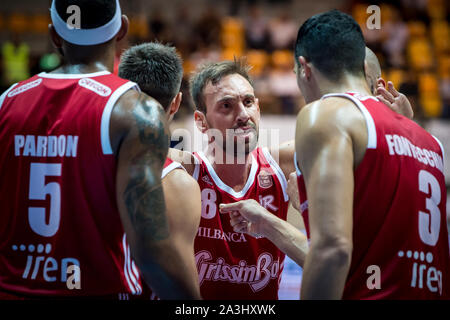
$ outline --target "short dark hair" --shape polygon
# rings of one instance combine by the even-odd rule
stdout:
[[[111,21],[114,16],[116,12],[116,0],[55,0],[55,7],[58,14],[62,20],[67,21],[72,13],[67,13],[67,8],[72,5],[77,5],[80,9],[81,14],[80,17],[80,25],[81,29],[89,29],[96,28],[102,26]]]
[[[244,59],[236,59],[235,57],[234,61],[225,61],[214,63],[203,64],[190,79],[190,93],[197,110],[206,113],[206,106],[203,97],[203,88],[210,82],[214,85],[218,83],[225,76],[233,74],[238,74],[244,77],[253,87],[253,83],[249,73],[250,67]]]
[[[119,76],[137,83],[142,91],[159,101],[164,108],[167,109],[175,96],[177,95],[180,89],[183,73],[182,60],[174,47],[155,42],[151,42],[134,46],[125,51],[122,55],[119,67]]]
[[[364,76],[365,42],[361,29],[357,22],[350,16],[337,10],[332,10],[324,13],[315,15],[307,20],[300,28],[298,32],[295,49],[295,57],[304,56],[306,60],[310,62],[322,73],[333,81],[338,81],[345,72]]]

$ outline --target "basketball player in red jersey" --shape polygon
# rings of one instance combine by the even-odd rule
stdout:
[[[239,201],[245,199],[254,199],[273,214],[286,221],[288,204],[286,175],[295,169],[292,162],[293,156],[292,151],[290,164],[281,160],[287,158],[280,149],[280,163],[276,161],[271,151],[265,148],[256,148],[259,122],[259,105],[249,78],[247,66],[240,61],[225,61],[204,66],[191,80],[191,94],[196,106],[195,119],[199,130],[208,136],[209,142],[206,152],[196,152],[192,155],[188,153],[169,152],[171,158],[183,162],[184,167],[199,182],[202,198],[202,216],[195,242],[196,259],[202,297],[206,299],[277,299],[280,276],[283,266],[284,254],[267,239],[234,232],[230,224],[229,215],[220,215],[218,208],[219,204]],[[235,144],[236,140],[241,140],[243,144]]]
[[[133,89],[135,84],[111,74],[114,57],[114,42],[124,37],[127,31],[128,21],[121,13],[119,1],[93,0],[86,1],[54,0],[51,9],[52,23],[50,30],[53,42],[65,58],[65,65],[51,73],[42,73],[11,87],[0,98],[0,143],[5,151],[0,154],[1,181],[0,194],[2,209],[0,216],[0,296],[5,298],[97,296],[124,299],[142,296],[144,279],[150,286],[160,298],[198,298],[198,288],[192,284],[190,270],[179,269],[178,263],[183,257],[170,232],[165,212],[161,176],[168,145],[165,115],[155,100]],[[69,25],[70,13],[75,4],[79,10],[80,26]]]
[[[119,76],[123,78],[137,83],[143,92],[158,100],[165,109],[166,117],[169,123],[179,109],[182,98],[180,90],[183,74],[182,61],[175,48],[158,43],[151,42],[134,46],[125,51],[122,55],[119,67]],[[201,201],[199,185],[185,170],[181,164],[167,157],[163,170],[162,179],[167,219],[175,245],[180,249],[181,259],[177,262],[180,269],[187,269],[191,275],[186,281],[192,281],[191,287],[198,287],[198,278],[194,254],[194,240],[197,233],[201,215]]]
[[[409,119],[394,113],[376,98],[370,96],[370,91],[364,78],[364,42],[360,28],[351,17],[337,11],[331,11],[311,18],[300,28],[295,51],[298,82],[308,104],[300,111],[297,122],[296,145],[301,208],[310,241],[310,250],[305,261],[302,285],[302,298],[323,299],[449,299],[449,250],[447,240],[448,234],[445,222],[445,188],[443,172],[443,152],[441,143]],[[247,227],[246,222],[242,221],[234,227]]]
[[[311,241],[308,255],[305,262],[301,298],[392,299],[450,299],[450,261],[448,243],[448,233],[445,222],[446,203],[443,167],[443,150],[440,142],[411,120],[394,113],[377,99],[372,97],[364,77],[365,44],[360,28],[352,17],[334,10],[313,17],[306,21],[299,30],[295,51],[298,83],[308,104],[300,111],[297,121],[296,144],[300,197],[302,204],[307,200],[303,214]]]
[[[232,62],[227,61],[205,66],[191,79],[191,93],[197,108],[195,115],[198,129],[209,136],[210,143],[205,154],[196,152],[192,160],[190,154],[170,151],[171,158],[181,161],[188,172],[196,178],[202,191],[202,217],[196,240],[195,249],[202,294],[205,299],[276,299],[284,255],[279,252],[268,239],[257,239],[250,235],[243,235],[233,231],[228,214],[222,215],[218,213],[218,204],[253,199],[274,216],[286,221],[287,200],[286,187],[286,176],[293,171],[294,143],[285,143],[277,150],[255,149],[258,134],[259,116],[259,107],[247,71],[240,61]],[[236,155],[236,150],[226,145],[237,136],[246,141],[244,151]],[[306,254],[307,246],[306,238],[300,234],[301,238],[296,240],[296,249],[301,248]],[[294,261],[302,265],[304,260],[304,254]],[[245,156],[244,161],[238,163],[239,156]],[[231,163],[224,160],[231,154]],[[285,225],[288,230],[292,229],[292,225]],[[226,129],[232,129],[230,136]],[[268,273],[269,266],[274,272]],[[256,285],[249,285],[253,281]]]

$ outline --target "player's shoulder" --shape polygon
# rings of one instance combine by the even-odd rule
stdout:
[[[181,164],[189,175],[191,175],[194,173],[196,165],[198,165],[199,161],[194,155],[193,153],[172,148],[170,148],[168,154],[168,158]]]
[[[157,109],[162,109],[162,108],[158,101],[144,93],[131,88],[124,92],[117,101],[114,109],[120,113],[124,115],[131,112],[137,108],[142,107],[148,110],[156,108]]]
[[[160,146],[168,143],[167,138],[168,132],[166,124],[166,117],[163,109],[157,101],[144,93],[130,89],[123,93],[114,105],[111,113],[110,122],[110,133],[111,145],[116,155],[125,136],[132,132],[138,132],[140,137],[147,143],[154,144],[155,140]],[[134,128],[138,129],[133,131]]]
[[[326,134],[338,130],[352,130],[358,124],[364,124],[364,116],[355,104],[349,99],[342,97],[327,97],[329,98],[317,100],[308,104],[302,108],[297,117],[297,128],[304,129],[301,131],[318,134]]]
[[[185,200],[186,199],[191,199],[193,194],[200,193],[200,189],[198,184],[196,180],[187,172],[181,167],[177,167],[165,175],[162,181],[166,192],[172,195],[176,198]]]

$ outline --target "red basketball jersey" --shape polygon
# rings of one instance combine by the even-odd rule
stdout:
[[[0,155],[0,201],[2,209],[0,213],[0,293],[21,296],[105,296],[118,299],[127,299],[132,295],[138,296],[142,294],[142,282],[138,270],[132,261],[116,203],[116,160],[109,141],[109,121],[113,106],[123,93],[137,86],[108,72],[99,72],[90,74],[52,74],[42,73],[15,85],[0,97],[0,144],[2,148]]]
[[[329,97],[342,97],[353,101],[365,117],[368,130],[368,143],[365,155],[354,174],[353,237],[353,250],[351,263],[343,295],[343,299],[450,299],[450,265],[448,235],[446,220],[446,190],[443,169],[443,149],[439,141],[414,122],[394,112],[375,98],[351,92],[344,94],[335,94],[325,95],[322,99]],[[307,195],[303,177],[297,168],[299,189],[302,213],[309,237],[308,210]]]
[[[169,158],[166,158],[166,160],[164,164],[164,167],[162,172],[161,179],[165,178],[170,172],[176,169],[180,169],[185,170],[181,163],[175,161]]]
[[[289,200],[286,192],[287,184],[284,174],[267,149],[258,148],[252,152],[252,163],[248,179],[242,191],[237,192],[228,186],[218,177],[211,164],[203,153],[194,153],[197,164],[193,175],[200,185],[202,201],[201,223],[195,241],[195,251],[201,292],[203,299],[277,299],[281,273],[283,268],[284,254],[266,238],[255,238],[246,234],[234,232],[230,224],[230,214],[220,214],[218,208],[219,203],[230,203],[247,199],[254,199],[269,211],[280,218],[286,220]]]

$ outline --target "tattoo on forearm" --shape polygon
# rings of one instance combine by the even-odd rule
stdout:
[[[168,133],[164,125],[164,115],[161,110],[154,105],[150,105],[148,101],[144,101],[140,98],[133,112],[136,122],[139,138],[141,145],[140,152],[134,155],[130,162],[131,163],[130,172],[132,177],[129,181],[124,193],[124,200],[132,222],[139,234],[144,235],[145,240],[156,241],[166,239],[169,235],[168,223],[166,218],[164,198],[160,176],[160,171],[167,155],[168,145]]]

